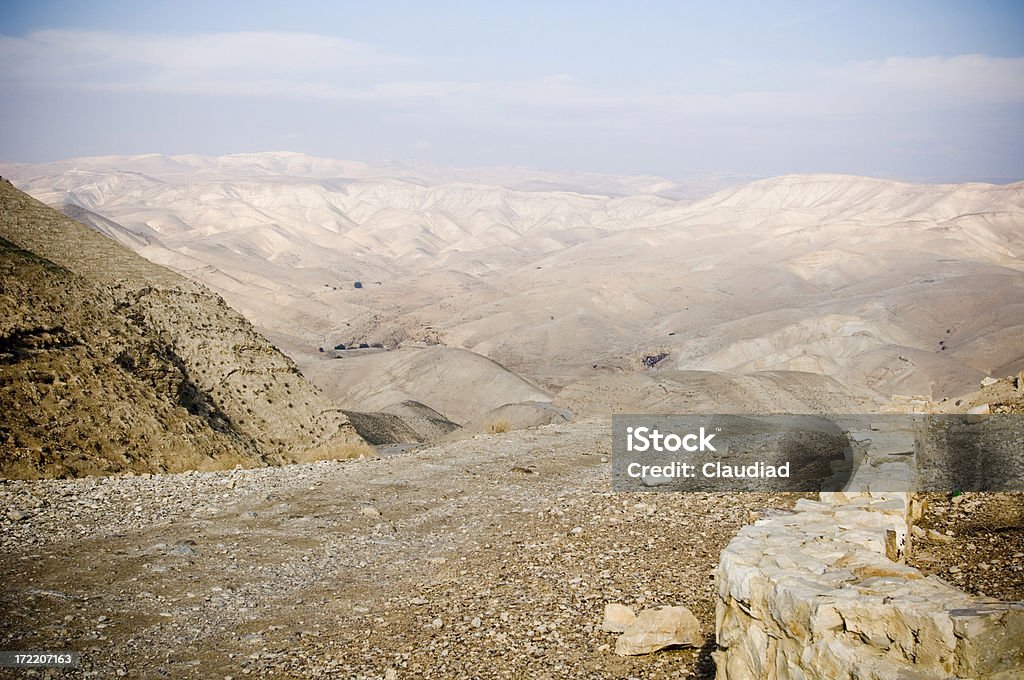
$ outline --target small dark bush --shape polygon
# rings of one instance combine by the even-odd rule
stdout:
[[[649,368],[653,367],[668,356],[668,353],[661,353],[653,355],[648,355],[643,358],[643,364]]]

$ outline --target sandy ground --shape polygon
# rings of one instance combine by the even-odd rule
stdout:
[[[792,503],[792,498],[743,495],[610,493],[608,421],[591,421],[471,439],[376,460],[163,476],[2,483],[0,501],[5,511],[0,567],[2,580],[0,648],[78,650],[83,664],[69,677],[202,678],[246,677],[710,677],[710,649],[665,651],[644,657],[621,658],[608,651],[615,637],[599,630],[604,604],[617,601],[637,607],[686,604],[700,617],[707,639],[713,640],[713,570],[722,547],[756,508]]]

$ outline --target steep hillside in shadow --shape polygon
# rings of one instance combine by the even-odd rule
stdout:
[[[350,444],[361,441],[344,414],[303,378],[296,365],[260,336],[245,319],[204,287],[147,261],[114,242],[25,195],[4,181],[0,188],[0,476],[25,478],[109,474],[126,471],[153,472],[286,463],[344,456]]]

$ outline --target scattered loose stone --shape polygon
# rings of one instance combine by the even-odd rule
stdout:
[[[182,541],[177,543],[174,547],[169,550],[169,554],[184,556],[191,556],[196,554],[196,551],[194,550],[189,542]]]
[[[130,664],[129,677],[382,677],[391,668],[399,678],[494,677],[706,677],[696,650],[651,657],[615,657],[614,637],[600,631],[605,604],[614,600],[639,610],[638,597],[652,603],[663,596],[661,581],[669,571],[692,586],[693,610],[706,629],[713,625],[715,582],[707,577],[721,550],[756,507],[791,505],[796,497],[754,494],[729,500],[713,494],[681,494],[640,500],[610,492],[599,456],[608,452],[607,424],[603,420],[561,432],[525,431],[483,443],[451,444],[363,464],[337,462],[185,474],[0,483],[0,556],[8,589],[25,603],[0,616],[0,636],[13,645],[42,636],[80,642],[82,677],[115,677],[117,668]],[[519,452],[513,462],[545,473],[516,476],[508,486],[509,451]],[[557,435],[558,447],[519,446],[514,440]],[[80,551],[68,550],[69,541],[89,546],[91,568],[83,570]],[[4,516],[10,508],[33,512],[31,520],[15,522]],[[670,537],[664,526],[686,526],[687,532]],[[363,506],[377,509],[382,516],[360,514]]]

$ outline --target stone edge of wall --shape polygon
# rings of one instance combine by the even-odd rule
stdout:
[[[716,634],[719,650],[713,653],[719,680],[837,680],[907,680],[940,678],[985,678],[997,680],[1024,677],[1024,603],[974,597],[904,564],[914,522],[921,517],[921,503],[910,493],[883,490],[882,480],[915,478],[916,432],[874,430],[848,433],[860,461],[848,492],[821,493],[818,501],[800,499],[792,511],[768,511],[738,533],[721,554],[717,572]]]

